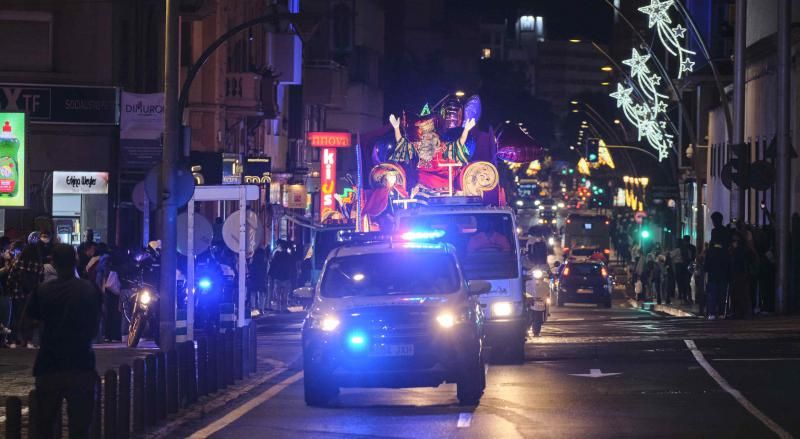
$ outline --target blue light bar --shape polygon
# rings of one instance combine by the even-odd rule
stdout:
[[[420,241],[433,240],[441,238],[446,234],[443,230],[426,230],[424,231],[409,231],[402,234],[401,238],[406,241]]]
[[[201,278],[198,282],[198,286],[202,289],[209,289],[212,285],[212,283],[210,279],[206,278]]]

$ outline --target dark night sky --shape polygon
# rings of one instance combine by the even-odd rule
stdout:
[[[577,37],[584,39],[588,39],[602,43],[608,43],[611,37],[611,32],[613,16],[612,8],[603,0],[455,0],[450,4],[465,12],[477,14],[497,20],[508,18],[510,22],[515,17],[522,14],[539,15],[544,17],[546,32],[549,39],[561,40]]]

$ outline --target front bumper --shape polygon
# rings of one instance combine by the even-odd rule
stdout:
[[[431,331],[408,336],[388,336],[384,334],[369,334],[364,349],[355,349],[347,343],[348,330],[329,333],[314,329],[305,329],[303,335],[304,364],[306,368],[312,368],[338,387],[380,387],[393,388],[416,387],[434,387],[445,382],[455,382],[462,377],[466,366],[480,358],[482,346],[481,341],[466,324],[447,329],[433,327]],[[413,345],[413,355],[395,356],[374,355],[375,345]]]

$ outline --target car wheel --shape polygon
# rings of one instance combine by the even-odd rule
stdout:
[[[485,369],[483,361],[478,360],[472,361],[471,365],[466,367],[461,378],[457,383],[457,398],[460,406],[474,406],[478,405],[483,394],[486,382]]]
[[[339,388],[332,384],[330,378],[316,367],[310,366],[306,362],[304,366],[304,397],[306,405],[314,407],[324,407],[334,398],[338,395]]]
[[[508,358],[509,362],[516,364],[520,364],[524,363],[525,359],[525,339],[523,338],[522,340],[516,343],[509,347]]]

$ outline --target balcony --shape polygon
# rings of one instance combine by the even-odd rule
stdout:
[[[314,61],[308,61],[304,66],[303,83],[304,81],[304,103],[310,105],[324,105],[333,108],[339,108],[343,107],[347,89],[348,81],[348,73],[346,67],[330,60],[318,60]]]

